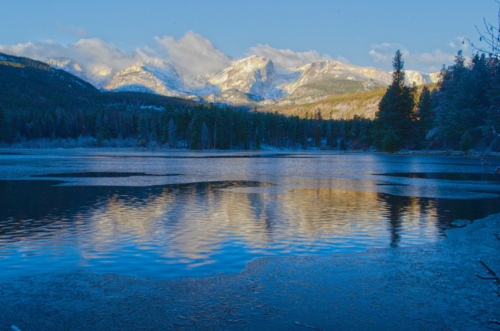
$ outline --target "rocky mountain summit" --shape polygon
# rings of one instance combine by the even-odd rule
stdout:
[[[254,55],[243,59],[234,61],[231,65],[216,73],[193,77],[182,77],[173,65],[163,60],[155,60],[135,64],[123,70],[116,72],[104,66],[89,70],[78,63],[67,59],[52,59],[47,63],[54,67],[65,70],[90,83],[99,89],[109,91],[127,91],[151,93],[219,104],[253,107],[266,107],[280,105],[295,105],[320,101],[332,96],[347,93],[370,91],[388,86],[392,80],[391,73],[369,67],[362,67],[331,60],[321,60],[296,68],[276,68],[272,60]],[[411,70],[406,72],[407,83],[420,85],[437,82],[439,74],[428,74]]]

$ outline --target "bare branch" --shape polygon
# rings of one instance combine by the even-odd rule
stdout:
[[[478,261],[487,269],[487,270],[489,274],[493,276],[494,277],[487,277],[481,276],[477,274],[476,275],[478,278],[486,280],[494,280],[498,290],[494,291],[499,297],[500,295],[500,279],[492,269],[488,266],[481,260]]]
[[[490,268],[481,260],[478,261],[488,270],[488,274],[489,273],[497,279],[498,279],[498,278],[495,272]],[[500,279],[499,280],[500,282]]]
[[[479,35],[479,42],[483,43],[486,46],[478,46],[471,42],[469,38],[465,38],[469,43],[477,52],[489,54],[491,57],[500,58],[500,9],[499,7],[498,18],[498,26],[494,26],[494,25],[488,22],[483,18],[484,27],[481,29],[477,26],[475,26],[477,31]],[[500,5],[500,1],[495,0],[496,3]]]
[[[496,278],[494,277],[485,277],[478,274],[476,274],[477,277],[484,280],[496,280]]]
[[[500,237],[498,233],[493,233],[493,234],[497,239],[498,240],[500,241]]]

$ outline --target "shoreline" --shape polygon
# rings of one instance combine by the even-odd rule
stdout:
[[[442,329],[467,330],[500,329],[500,325],[488,321],[500,319],[500,298],[493,291],[495,287],[491,280],[481,280],[474,274],[487,275],[486,269],[478,263],[479,257],[495,271],[500,273],[500,241],[492,234],[500,230],[500,213],[473,222],[465,227],[446,230],[447,238],[435,243],[409,247],[371,249],[361,253],[294,257],[265,257],[250,261],[241,273],[202,278],[189,278],[169,280],[156,280],[89,272],[75,272],[22,277],[0,282],[0,329],[8,330],[12,324],[22,330],[57,330],[114,329],[126,330],[189,329],[274,329],[303,330],[306,325],[321,329],[364,330],[431,330]]]
[[[168,153],[201,153],[211,154],[215,153],[222,154],[230,154],[237,153],[241,154],[250,153],[315,153],[362,154],[399,155],[455,156],[459,156],[477,158],[495,158],[500,157],[500,152],[490,152],[486,155],[478,151],[472,151],[466,152],[451,150],[402,150],[394,153],[390,153],[381,151],[359,150],[343,150],[315,148],[303,149],[269,148],[265,148],[252,150],[226,150],[208,149],[202,150],[180,149],[174,149],[159,147],[150,148],[144,147],[108,147],[104,146],[100,147],[85,147],[81,146],[65,147],[10,147],[0,146],[0,155],[8,155],[13,152],[18,151],[32,152],[41,151],[73,152],[82,151],[100,153],[112,152],[121,153],[127,152],[163,154]]]

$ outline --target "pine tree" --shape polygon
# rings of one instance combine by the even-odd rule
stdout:
[[[210,148],[210,140],[208,126],[207,128],[206,122],[204,122],[202,123],[201,132],[201,147],[202,149],[206,149]]]
[[[402,57],[402,53],[398,50],[395,54],[393,61],[393,66],[394,70],[392,74],[393,80],[387,91],[379,103],[379,110],[376,114],[376,132],[375,137],[378,141],[378,145],[380,146],[385,136],[390,134],[391,148],[396,144],[398,148],[411,146],[411,142],[413,130],[414,114],[414,89],[405,85],[405,81],[404,62]]]
[[[10,143],[12,142],[10,138],[11,138],[9,134],[9,129],[5,115],[3,108],[0,105],[0,142],[5,142]]]
[[[149,137],[148,126],[146,116],[141,116],[138,123],[138,128],[137,145],[141,147],[146,147],[149,142]]]
[[[171,148],[176,148],[177,146],[177,127],[175,123],[173,118],[171,118],[168,125],[168,141]]]
[[[416,139],[421,143],[422,147],[426,146],[425,139],[427,134],[434,126],[435,118],[434,113],[432,110],[432,99],[430,90],[425,85],[420,94],[416,114],[418,118],[416,125]]]
[[[487,152],[492,151],[500,151],[500,61],[496,60],[490,60],[491,82],[491,89],[489,94],[490,100],[490,106],[487,113],[487,117],[483,129],[483,133],[486,139],[488,145]]]
[[[199,149],[202,147],[201,144],[201,129],[203,121],[202,117],[199,110],[195,110],[190,123],[188,132],[189,136],[189,148],[192,149]]]
[[[443,77],[441,84],[440,82],[436,109],[438,128],[438,136],[444,148],[458,148],[463,135],[467,132],[471,135],[474,145],[483,138],[481,130],[484,126],[491,100],[488,97],[488,91],[490,83],[490,74],[485,56],[476,56],[473,58],[470,66],[465,66],[465,59],[459,50],[455,59],[455,64],[447,69]]]
[[[473,147],[472,137],[469,132],[470,131],[465,131],[461,138],[459,146],[460,148],[463,152],[467,152],[469,150]]]

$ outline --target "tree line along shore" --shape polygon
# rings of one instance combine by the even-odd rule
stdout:
[[[0,61],[0,144],[5,147],[13,145],[31,146],[29,142],[45,141],[45,146],[67,145],[77,147],[134,147],[150,147],[233,150],[255,150],[266,148],[353,150],[375,150],[391,152],[402,150],[445,150],[491,152],[500,152],[500,62],[496,57],[477,54],[468,59],[458,52],[453,65],[443,69],[438,85],[420,87],[404,85],[404,62],[401,52],[397,51],[393,61],[393,82],[386,90],[380,102],[374,120],[358,116],[348,119],[328,119],[319,112],[289,117],[279,113],[240,110],[224,106],[202,104],[186,100],[142,93],[117,93],[101,92],[70,74],[30,59],[10,57],[11,61]]]

